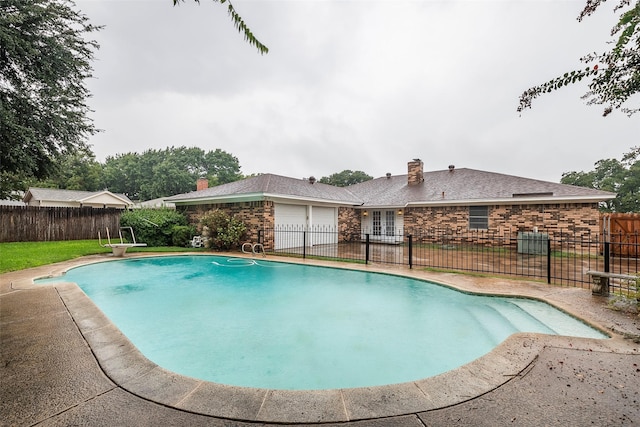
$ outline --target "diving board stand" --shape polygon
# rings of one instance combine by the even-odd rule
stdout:
[[[109,228],[106,228],[107,243],[102,243],[100,232],[98,232],[99,242],[100,246],[105,247],[111,248],[114,257],[123,257],[125,254],[128,248],[135,247],[144,247],[148,245],[145,243],[137,243],[135,237],[132,227],[120,227],[118,234],[120,242],[113,243],[110,237]],[[131,235],[133,243],[125,242],[122,233],[122,229],[128,229]]]

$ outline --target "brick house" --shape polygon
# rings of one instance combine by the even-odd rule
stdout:
[[[171,197],[165,200],[175,203],[177,209],[186,213],[192,222],[196,223],[199,216],[212,209],[222,209],[244,221],[250,232],[249,240],[257,241],[260,230],[313,229],[336,230],[335,243],[368,234],[372,241],[396,243],[407,233],[415,234],[425,229],[474,230],[502,233],[540,231],[552,236],[560,232],[584,236],[599,233],[599,202],[615,198],[615,193],[465,168],[456,169],[453,165],[445,170],[425,172],[420,158],[408,162],[408,174],[386,176],[343,188],[319,183],[312,178],[302,180],[270,174],[266,174],[210,188],[199,182],[199,190]],[[283,247],[276,232],[273,241],[264,241],[265,248],[278,249]]]

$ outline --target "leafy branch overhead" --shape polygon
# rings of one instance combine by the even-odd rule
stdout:
[[[98,132],[89,115],[90,109],[87,103],[90,93],[85,81],[92,76],[91,62],[99,45],[89,37],[102,27],[91,25],[87,17],[74,9],[72,1],[34,0],[1,0],[0,5],[0,166],[0,198],[9,196],[14,185],[29,178],[44,179],[52,173],[63,156],[86,150],[88,137]]]
[[[615,108],[630,116],[640,111],[640,106],[630,107],[631,96],[640,93],[640,0],[632,4],[632,0],[620,0],[614,9],[614,13],[621,13],[617,24],[611,29],[611,36],[615,38],[611,43],[612,48],[604,53],[590,53],[579,59],[589,66],[585,68],[565,73],[543,84],[529,88],[520,97],[518,112],[531,107],[533,99],[584,79],[591,79],[587,92],[583,97],[589,105],[604,105],[604,111],[603,115],[607,117]],[[581,21],[586,17],[594,13],[606,0],[587,0],[587,4],[577,19]]]
[[[260,54],[264,54],[268,53],[268,47],[260,42],[254,35],[237,12],[229,0],[212,0],[221,4],[228,3],[227,9],[230,17],[233,22],[235,27],[239,32],[244,34],[244,39],[251,45],[257,48]],[[185,0],[173,0],[174,6],[179,4],[180,1],[184,2]],[[201,0],[194,0],[199,4]]]

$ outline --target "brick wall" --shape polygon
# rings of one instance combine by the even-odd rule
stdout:
[[[599,212],[597,203],[577,204],[516,205],[508,206],[498,205],[489,207],[489,231],[501,235],[516,234],[521,231],[530,232],[536,227],[540,233],[546,233],[555,238],[561,233],[569,234],[587,239],[597,235],[599,231]],[[199,205],[187,207],[181,210],[187,215],[190,223],[197,226],[200,217],[209,210],[220,209],[241,220],[247,225],[248,236],[246,240],[250,242],[258,242],[258,232],[264,230],[272,230],[275,225],[274,205],[272,201]],[[435,229],[445,229],[453,231],[468,231],[469,212],[467,206],[447,206],[445,207],[412,207],[405,209],[403,218],[405,234],[414,234]],[[338,213],[339,241],[348,241],[361,234],[361,211],[350,207],[340,207]],[[274,248],[273,233],[264,234],[263,246],[268,250]]]
[[[597,235],[599,230],[599,212],[597,203],[577,204],[514,205],[507,206],[501,205],[489,207],[489,231],[501,234],[516,233],[520,231],[531,232],[535,226],[542,233],[547,233],[552,237],[561,233],[568,233],[587,238],[588,236]],[[413,207],[405,210],[404,223],[406,232],[412,232],[437,228],[456,230],[468,230],[469,213],[467,206],[450,207]]]
[[[409,231],[413,232],[435,228],[468,229],[468,207],[411,207],[405,209],[404,216],[404,223],[405,231]]]
[[[340,207],[338,210],[338,219],[339,241],[350,241],[360,236],[361,228],[361,211],[350,207]]]
[[[273,229],[275,225],[274,205],[272,201],[256,201],[252,202],[228,203],[195,205],[187,206],[183,208],[179,208],[187,217],[189,223],[197,227],[201,216],[210,211],[218,209],[244,222],[247,227],[247,236],[245,240],[248,242],[258,242],[258,232],[267,229]],[[262,243],[266,249],[272,249],[274,244],[272,237]]]
[[[566,204],[525,205],[505,206],[496,206],[491,209],[490,224],[495,223],[497,227],[502,227],[508,230],[525,231],[530,231],[536,226],[539,232],[547,233],[551,236],[556,236],[563,232],[586,238],[590,236],[598,235],[599,229],[599,212],[597,203]]]

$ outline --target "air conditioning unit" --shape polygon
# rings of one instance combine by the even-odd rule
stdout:
[[[522,254],[547,255],[548,251],[548,234],[535,232],[518,232],[517,243],[517,253]]]

